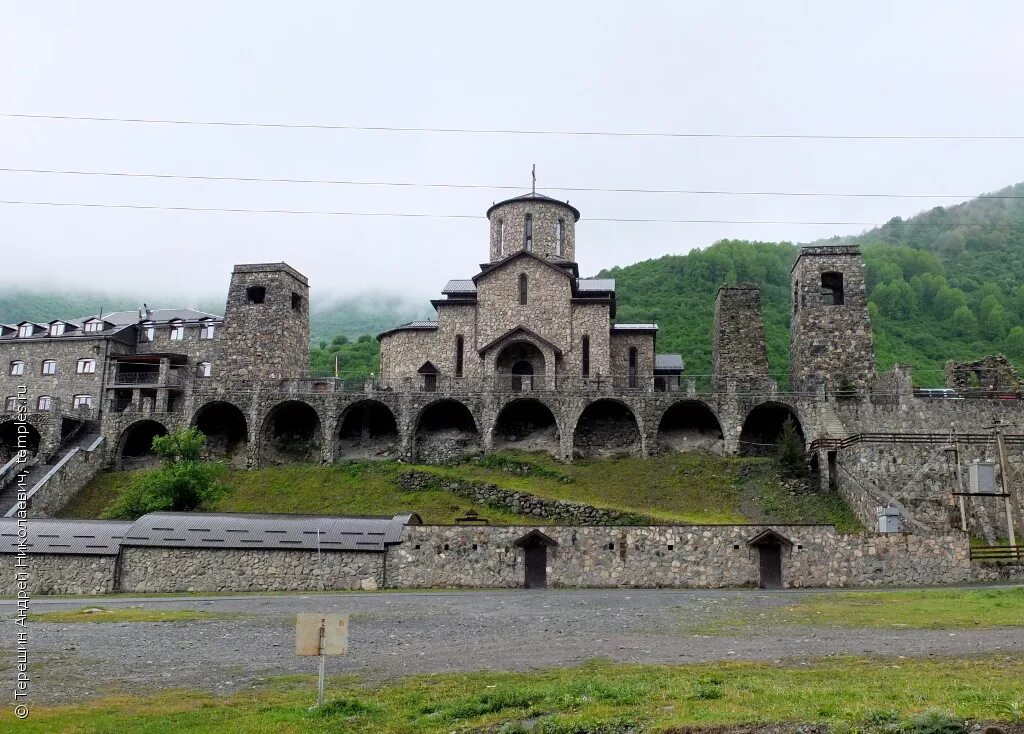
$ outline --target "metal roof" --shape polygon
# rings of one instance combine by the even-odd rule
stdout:
[[[222,321],[223,317],[197,310],[176,308],[177,309],[152,309],[148,315],[141,314],[139,310],[119,311],[101,316],[96,315],[72,319],[56,319],[46,324],[31,322],[20,323],[34,323],[36,333],[28,337],[17,337],[17,325],[1,325],[12,330],[10,334],[0,333],[0,338],[9,339],[59,339],[69,337],[101,338],[120,332],[129,327],[146,321],[161,324],[179,320],[186,322],[198,322],[206,320]],[[54,337],[49,336],[49,324],[60,322],[67,325],[65,333]],[[88,322],[100,320],[104,325],[103,329],[98,331],[84,331],[84,325]]]
[[[400,542],[405,524],[419,524],[419,517],[409,514],[390,517],[350,517],[217,513],[183,513],[161,512],[148,514],[135,521],[125,534],[123,545],[127,547],[148,547],[289,549],[362,551],[383,552],[387,545]]]
[[[655,323],[636,323],[634,324],[615,324],[611,327],[613,331],[657,331],[659,326]]]
[[[581,292],[615,292],[615,279],[600,279],[596,278],[586,279],[577,279],[577,289]]]
[[[654,362],[654,370],[679,371],[683,371],[684,367],[684,362],[680,354],[656,354]]]
[[[475,283],[470,279],[454,279],[449,281],[442,290],[442,294],[475,294],[477,290]]]
[[[26,535],[26,552],[37,554],[44,553],[78,555],[117,555],[123,536],[134,523],[126,521],[78,520],[33,518],[25,521]],[[12,518],[1,518],[0,523],[0,553],[10,554],[19,552],[19,520]]]
[[[438,322],[435,320],[418,320],[402,324],[382,332],[376,336],[378,340],[385,336],[395,332],[406,330],[432,330],[438,328]]]
[[[512,202],[535,201],[541,203],[553,204],[560,205],[570,210],[574,216],[574,221],[579,221],[580,217],[580,211],[566,201],[562,201],[545,195],[534,192],[503,200],[495,203],[487,210],[486,215],[489,218],[492,211],[498,207]]]

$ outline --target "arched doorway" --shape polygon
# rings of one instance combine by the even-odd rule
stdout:
[[[535,344],[525,341],[518,341],[505,346],[496,358],[495,367],[500,389],[516,392],[528,391],[541,388],[546,370],[544,354]]]
[[[132,470],[150,467],[158,463],[158,458],[153,448],[153,439],[167,434],[167,428],[161,423],[151,420],[143,420],[132,424],[122,433],[120,441],[119,464],[121,469]]]
[[[315,409],[305,402],[290,400],[279,404],[270,411],[264,422],[261,438],[260,456],[262,461],[272,464],[280,464],[298,462],[318,463],[320,458],[322,435],[321,421]]]
[[[724,434],[719,420],[707,405],[699,401],[690,400],[675,403],[664,413],[659,424],[657,437],[659,452],[678,452],[699,451],[721,453],[724,447]]]
[[[386,459],[393,458],[398,454],[399,440],[396,418],[390,409],[382,403],[372,400],[366,400],[355,403],[347,409],[339,427],[336,457],[340,460],[369,459]]]
[[[637,421],[631,409],[624,404],[614,400],[602,399],[589,404],[579,418],[574,433],[574,455],[581,458],[591,457],[614,458],[639,454],[641,447],[641,436]]]
[[[419,461],[429,463],[442,463],[480,453],[481,447],[480,435],[470,410],[462,403],[455,400],[445,399],[426,406],[421,412],[417,421],[414,439],[414,456]]]
[[[0,467],[17,456],[18,452],[24,450],[31,456],[38,453],[41,442],[41,436],[38,430],[30,424],[16,421],[6,421],[0,425]]]
[[[787,421],[792,421],[801,442],[805,440],[802,426],[796,413],[790,406],[780,403],[764,403],[751,410],[744,422],[740,436],[740,456],[769,456],[775,454]]]
[[[204,451],[209,458],[226,459],[233,465],[246,466],[246,451],[249,439],[247,421],[242,411],[234,404],[223,401],[215,401],[203,405],[196,413],[192,425],[206,436]]]
[[[548,552],[550,548],[553,552],[558,545],[557,541],[538,530],[532,530],[514,542],[515,546],[524,550],[524,587],[528,589],[547,589],[547,574]]]
[[[558,457],[560,446],[560,434],[554,414],[544,403],[534,399],[517,399],[505,405],[499,413],[492,434],[492,445],[495,450],[512,449],[523,451],[543,451]]]

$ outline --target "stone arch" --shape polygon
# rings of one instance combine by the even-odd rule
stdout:
[[[223,458],[235,465],[245,465],[246,450],[249,442],[249,433],[247,421],[243,411],[234,404],[226,401],[211,401],[203,405],[195,412],[192,425],[206,436],[205,452],[212,458]]]
[[[434,463],[449,461],[463,457],[480,453],[482,447],[480,434],[475,420],[469,408],[461,402],[453,399],[443,399],[429,404],[420,411],[416,423],[413,446],[414,458],[419,461]]]
[[[8,420],[0,424],[0,466],[5,464],[16,456],[19,451],[26,450],[30,456],[35,455],[39,452],[42,439],[40,431],[30,423]]]
[[[573,437],[574,457],[616,457],[638,455],[642,452],[642,436],[639,422],[633,410],[624,402],[608,398],[596,400],[587,405],[578,418]]]
[[[168,429],[164,424],[158,421],[150,419],[145,419],[134,422],[122,431],[118,444],[118,464],[121,469],[138,469],[148,467],[156,464],[158,460],[155,452],[152,447],[153,438],[168,434]]]
[[[545,356],[542,350],[530,340],[516,340],[506,345],[497,353],[495,361],[495,371],[500,382],[499,389],[515,392],[523,392],[544,387],[547,368]]]
[[[340,460],[361,459],[389,459],[397,456],[400,442],[396,417],[390,408],[380,401],[367,399],[351,404],[343,413],[338,427],[336,458]]]
[[[262,424],[260,447],[260,459],[266,463],[275,464],[298,462],[319,462],[321,453],[322,437],[322,424],[319,414],[312,406],[302,400],[285,400],[269,410]]]
[[[542,401],[530,398],[511,400],[504,405],[497,415],[492,431],[492,446],[495,450],[514,449],[524,451],[544,451],[556,457],[560,456],[560,428],[555,412]]]
[[[672,404],[662,415],[657,432],[657,443],[659,451],[674,452],[701,451],[719,453],[724,452],[724,433],[720,420],[712,409],[704,402],[697,400],[683,400]]]
[[[801,441],[805,441],[803,426],[795,409],[786,403],[771,401],[757,405],[749,412],[744,420],[739,439],[739,452],[741,456],[762,456],[774,454],[785,423],[792,418]]]

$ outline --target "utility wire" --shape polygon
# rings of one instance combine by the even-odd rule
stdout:
[[[349,131],[440,133],[500,135],[563,136],[638,138],[804,139],[809,140],[893,140],[897,141],[920,140],[1024,140],[1024,135],[914,135],[886,134],[874,135],[785,133],[781,134],[754,133],[683,132],[661,131],[555,130],[545,129],[427,127],[309,123],[284,123],[202,120],[36,114],[0,112],[0,117],[27,119],[194,126],[290,129],[340,130]]]
[[[484,219],[483,215],[428,213],[367,212],[320,210],[274,209],[152,205],[132,204],[11,200],[0,200],[0,205],[12,205],[114,209],[156,210],[173,211],[271,214],[413,218],[436,219],[458,219],[477,220]],[[856,221],[749,220],[668,218],[587,217],[588,222],[690,224],[737,224],[782,225],[850,226],[882,226],[878,222]],[[948,226],[954,222],[919,223],[902,221],[888,223],[889,225],[910,226]]]
[[[338,185],[349,186],[466,189],[523,190],[522,186],[503,184],[470,184],[330,179],[289,178],[169,174],[165,173],[96,171],[0,167],[0,173],[22,173],[56,175],[138,178],[173,180]],[[614,187],[575,187],[545,186],[542,190],[575,192],[704,195],[805,197],[888,198],[919,199],[971,199],[975,198],[1017,200],[1024,199],[1024,195],[1000,195],[921,194],[841,192],[771,191],[706,189],[650,188]]]

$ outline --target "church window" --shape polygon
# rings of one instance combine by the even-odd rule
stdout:
[[[533,219],[532,214],[526,214],[525,217],[524,242],[524,246],[527,251],[533,251]]]
[[[563,257],[565,249],[565,224],[564,219],[560,218],[557,220],[556,233],[556,254]]]
[[[528,301],[528,280],[527,275],[524,273],[519,275],[519,301],[520,305],[527,305]]]
[[[455,353],[455,373],[456,377],[463,377],[464,357],[464,339],[461,334],[456,336]]]
[[[590,377],[590,340],[588,335],[584,335],[582,338],[582,376],[586,377]]]
[[[844,291],[843,274],[839,272],[827,272],[821,274],[821,285],[822,303],[825,305],[844,305]]]

